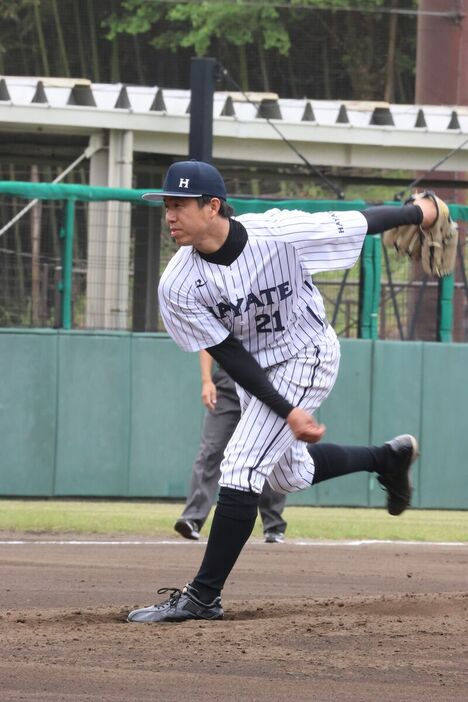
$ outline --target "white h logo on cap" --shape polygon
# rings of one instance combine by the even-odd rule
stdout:
[[[179,188],[188,188],[189,186],[189,179],[187,178],[180,178],[179,184]]]

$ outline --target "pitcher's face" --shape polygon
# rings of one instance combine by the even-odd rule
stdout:
[[[166,212],[166,221],[169,228],[171,236],[179,246],[186,246],[191,245],[195,247],[203,242],[207,236],[214,217],[217,213],[213,207],[214,198],[210,203],[205,204],[200,207],[197,198],[171,197],[165,197],[164,201]]]

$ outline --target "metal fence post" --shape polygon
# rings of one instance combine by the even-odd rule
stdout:
[[[368,339],[377,339],[379,331],[379,312],[381,288],[381,235],[373,235],[365,237],[361,257],[360,298],[359,323],[359,338]]]
[[[453,339],[452,333],[453,323],[453,308],[454,286],[454,275],[450,274],[441,278],[439,282],[438,295],[438,340],[442,342],[451,342]]]
[[[60,232],[60,236],[63,240],[62,265],[62,277],[59,288],[61,293],[61,327],[65,329],[72,329],[72,279],[73,257],[74,222],[75,216],[75,199],[70,198],[66,200],[64,208],[64,220]]]
[[[382,255],[381,244],[381,235],[379,234],[371,237],[373,244],[373,277],[372,302],[370,324],[371,334],[370,338],[377,339],[379,335],[379,315],[381,292],[381,259]]]
[[[373,236],[366,236],[364,240],[361,256],[360,271],[361,271],[360,280],[359,321],[359,338],[367,339],[371,338],[371,318],[373,298],[374,278],[373,251],[374,253]]]

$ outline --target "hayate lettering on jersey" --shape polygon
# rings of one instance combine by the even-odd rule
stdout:
[[[248,312],[253,304],[256,308],[260,308],[280,302],[293,294],[289,281],[285,281],[276,286],[271,287],[254,292],[250,292],[244,297],[238,297],[235,301],[221,302],[214,306],[209,306],[208,309],[219,319],[224,319],[231,311],[237,317],[246,312]]]

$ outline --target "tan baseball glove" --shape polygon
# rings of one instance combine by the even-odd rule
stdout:
[[[383,242],[388,247],[393,247],[400,256],[406,254],[413,260],[420,261],[424,271],[433,277],[442,277],[448,275],[454,271],[456,260],[458,237],[458,226],[451,218],[448,207],[444,201],[439,198],[431,191],[424,191],[409,198],[404,204],[415,204],[419,199],[431,198],[435,204],[438,212],[436,222],[428,229],[424,229],[419,225],[405,225],[388,230],[383,233]]]

